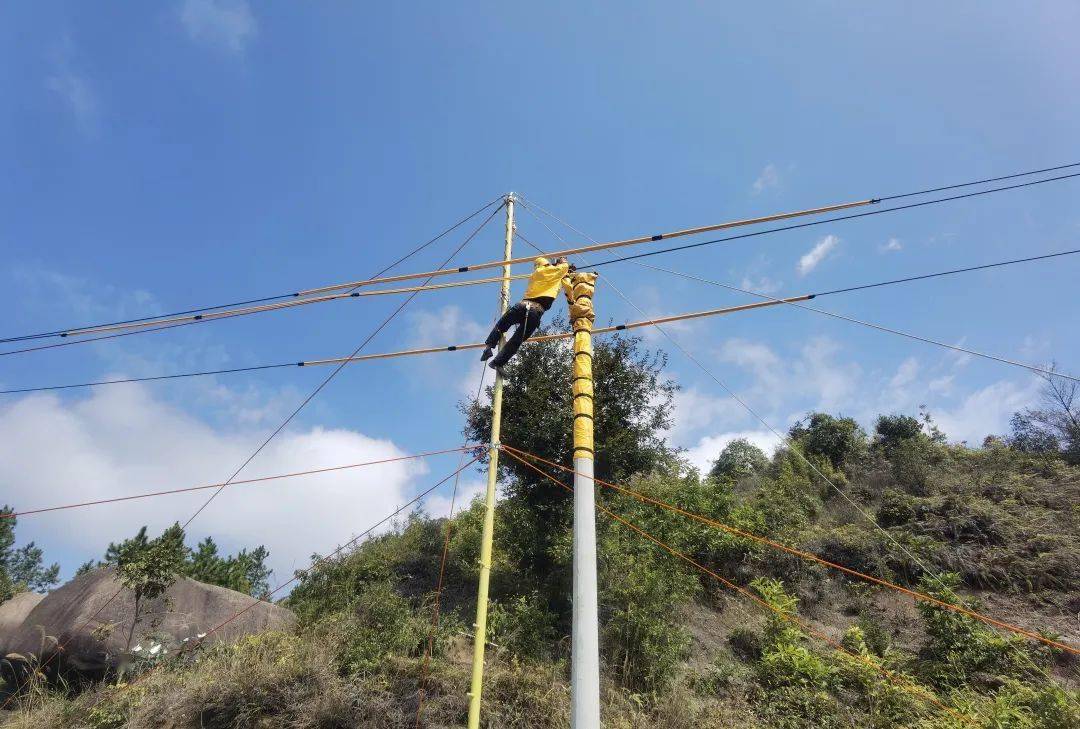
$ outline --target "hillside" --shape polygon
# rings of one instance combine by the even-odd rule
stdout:
[[[1080,647],[1080,470],[1062,443],[1035,448],[1017,432],[974,447],[950,443],[929,416],[883,415],[869,435],[851,418],[815,412],[790,430],[790,444],[768,457],[744,440],[729,444],[707,475],[690,468],[662,437],[674,417],[674,386],[663,377],[664,357],[631,338],[617,337],[597,345],[597,477],[634,493],[597,486],[602,513],[598,515],[605,727],[1080,727],[1080,660],[1073,654],[729,531],[731,527],[1042,635],[1054,642]],[[269,633],[161,664],[132,686],[110,682],[77,694],[37,686],[11,718],[12,727],[416,727],[421,683],[426,686],[419,726],[461,726],[465,717],[482,505],[477,501],[447,520],[417,514],[306,576],[285,602],[300,618],[294,633]],[[550,480],[569,482],[568,474],[543,464],[536,470],[504,452],[500,462],[502,497],[498,507],[483,717],[486,727],[568,727],[569,494]],[[503,442],[559,464],[569,453],[569,368],[563,344],[528,346],[508,372]],[[490,413],[477,403],[463,403],[469,437],[483,442]],[[444,580],[431,661],[425,660],[447,533]],[[728,532],[687,514],[725,525]]]

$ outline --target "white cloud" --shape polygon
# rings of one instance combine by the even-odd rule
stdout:
[[[931,393],[940,394],[945,396],[949,395],[953,392],[955,375],[946,375],[930,381],[928,385],[928,389]]]
[[[777,188],[780,184],[781,180],[779,171],[775,164],[769,162],[754,181],[752,187],[754,194],[759,194],[768,189]]]
[[[243,53],[249,42],[256,36],[258,28],[257,23],[246,0],[184,0],[179,12],[179,17],[189,36],[194,40],[219,47],[238,55]]]
[[[489,330],[470,317],[458,305],[447,305],[438,309],[413,311],[409,316],[411,328],[410,339],[412,346],[420,348],[469,343],[483,341]]]
[[[728,397],[718,397],[693,387],[688,387],[677,392],[675,396],[674,422],[667,435],[675,445],[686,445],[695,434],[702,429],[713,425],[718,421],[724,422],[737,419],[743,415],[742,407]]]
[[[687,450],[684,455],[691,464],[703,472],[707,472],[721,452],[728,444],[734,440],[742,438],[757,446],[763,450],[767,456],[771,456],[776,449],[783,441],[770,431],[766,430],[748,430],[750,431],[727,432],[701,438],[695,446]]]
[[[767,295],[772,294],[778,291],[782,288],[783,282],[778,280],[774,280],[764,276],[754,279],[748,276],[744,276],[741,281],[740,288],[758,293]]]
[[[914,381],[920,369],[918,361],[915,357],[909,357],[903,361],[892,378],[889,383],[890,387],[899,388],[906,386]]]
[[[437,309],[414,311],[408,315],[410,328],[409,336],[410,347],[423,348],[482,342],[491,330],[470,317],[457,305],[447,305]],[[424,381],[435,384],[441,391],[450,392],[446,386],[447,382],[455,381],[459,384],[452,392],[454,397],[464,396],[470,399],[476,397],[482,378],[486,377],[488,372],[478,361],[479,350],[467,350],[459,354],[452,354],[436,358],[424,357],[403,362],[402,366],[415,372],[418,368],[432,375],[438,371],[438,377],[427,377]]]
[[[85,400],[65,401],[53,396],[35,395],[0,405],[0,480],[5,486],[4,500],[17,510],[220,482],[234,471],[266,436],[265,429],[220,430],[155,397],[142,385],[125,385],[96,390]],[[254,484],[236,484],[225,489],[190,526],[190,543],[210,534],[227,549],[266,544],[278,579],[290,577],[292,570],[305,566],[312,551],[324,554],[408,501],[415,487],[438,480],[433,475],[417,483],[417,477],[431,471],[441,475],[453,471],[458,457],[454,454],[430,461],[412,460]],[[144,523],[157,533],[176,520],[185,521],[212,491],[186,493],[25,517],[19,520],[20,541],[35,540],[51,554],[62,553],[85,559],[100,556],[109,541],[132,535]],[[315,428],[282,432],[240,475],[240,479],[397,457],[405,452],[394,443],[351,430]]]
[[[879,246],[879,252],[885,253],[888,252],[896,252],[902,250],[903,246],[900,240],[894,237],[892,237],[885,243]]]
[[[1014,413],[1033,404],[1038,399],[1041,383],[1038,378],[1033,378],[1022,386],[1009,381],[1000,381],[969,394],[955,409],[940,411],[932,410],[932,415],[939,426],[952,441],[964,440],[975,446],[979,446],[986,435],[995,434],[999,435],[1007,432],[1009,420]]]
[[[80,131],[87,135],[92,135],[97,132],[100,115],[100,105],[97,95],[88,79],[76,69],[73,60],[75,51],[73,42],[69,36],[65,36],[51,52],[53,71],[45,80],[46,88],[60,98],[73,116]]]
[[[831,234],[822,238],[805,254],[800,258],[797,269],[800,276],[805,276],[816,268],[836,247],[841,240],[836,236]]]

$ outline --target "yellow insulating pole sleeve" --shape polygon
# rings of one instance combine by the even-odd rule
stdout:
[[[476,618],[474,625],[474,648],[469,700],[468,729],[479,729],[485,652],[489,585],[493,546],[494,519],[502,409],[503,377],[497,370],[493,390],[491,436],[481,548]],[[506,217],[504,255],[503,280],[500,296],[500,315],[506,311],[509,305],[512,250],[515,199],[512,193],[506,197]]]
[[[592,328],[595,320],[593,298],[597,273],[574,273],[565,284],[565,293],[568,301],[570,321],[573,333],[573,349],[574,353],[572,386],[574,419],[573,436],[574,458],[582,457],[592,459],[594,454],[593,423]]]

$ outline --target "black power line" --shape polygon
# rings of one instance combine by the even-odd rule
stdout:
[[[937,204],[1021,188],[1073,178],[1080,177],[1080,173],[1070,174],[963,194],[865,212],[834,217],[740,234],[694,243],[611,259],[590,265],[591,268],[705,246],[764,235],[888,213]]]
[[[0,390],[0,395],[69,389],[115,384],[144,382],[212,375],[238,373],[268,369],[277,369],[291,367],[305,367],[308,363],[303,361],[272,364],[216,370],[209,370],[168,375],[98,381],[72,384]],[[945,276],[1071,255],[1080,254],[1080,248],[1059,252],[968,267],[842,288],[813,294],[815,298],[830,295],[911,282]]]
[[[144,317],[87,325],[31,334],[0,338],[0,344],[54,337],[62,337],[72,331],[137,323],[223,309],[277,301],[300,297],[300,291],[203,307]],[[491,201],[451,226],[447,228],[431,239],[413,249],[371,277],[377,278],[406,260],[417,254],[502,200],[501,197]],[[35,348],[16,350],[0,354],[12,354],[35,350]]]

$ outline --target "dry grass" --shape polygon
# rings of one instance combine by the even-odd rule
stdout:
[[[185,667],[173,666],[154,671],[134,685],[106,685],[73,699],[40,693],[20,711],[11,713],[6,728],[23,729],[324,729],[361,727],[367,729],[410,729],[415,726],[420,660],[388,657],[376,672],[354,676],[339,675],[329,649],[301,637],[269,632],[214,651]],[[483,708],[484,726],[512,729],[569,729],[569,688],[565,663],[533,664],[495,658],[487,667]],[[660,729],[756,727],[753,715],[741,703],[701,697],[681,682],[660,698],[646,699],[606,682],[604,689],[604,725],[619,729],[646,726]],[[431,663],[421,726],[430,729],[464,726],[467,715],[468,667],[439,661]]]

